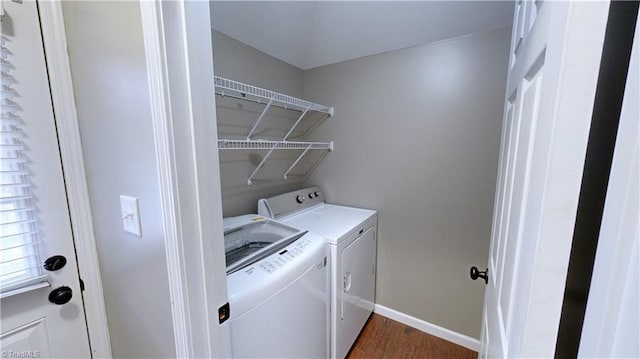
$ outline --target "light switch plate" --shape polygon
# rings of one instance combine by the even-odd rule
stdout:
[[[133,234],[139,237],[143,236],[142,235],[141,230],[141,225],[138,198],[128,196],[120,195],[121,211],[121,218],[123,223],[123,227],[126,232]]]

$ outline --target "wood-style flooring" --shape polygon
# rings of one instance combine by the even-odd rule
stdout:
[[[443,359],[447,358],[466,359],[477,358],[478,353],[469,349],[430,335],[413,328],[374,313],[369,319],[348,355],[346,359],[377,358],[432,358]]]

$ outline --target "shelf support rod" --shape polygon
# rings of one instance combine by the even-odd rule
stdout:
[[[306,148],[296,160],[288,169],[284,174],[284,179],[286,180],[290,172],[298,163],[311,148],[313,144],[309,144]]]
[[[288,132],[285,136],[284,135],[283,141],[286,141],[289,136],[301,121],[309,110],[311,106],[307,106],[303,113],[301,115]]]
[[[278,145],[280,143],[275,143],[268,152],[262,160],[254,170],[249,177],[247,181],[248,185],[252,185],[252,181],[257,172],[259,171],[267,160]]]
[[[271,105],[274,99],[274,97],[272,97],[267,104],[263,110],[261,114],[257,120],[247,136],[247,140],[251,140],[251,137],[261,121],[265,115],[267,111]]]

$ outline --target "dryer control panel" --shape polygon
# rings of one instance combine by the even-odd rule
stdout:
[[[320,188],[316,186],[306,188],[286,193],[266,199],[260,199],[258,202],[258,212],[259,214],[268,218],[278,218],[286,215],[292,212],[301,210],[325,202],[324,194]]]

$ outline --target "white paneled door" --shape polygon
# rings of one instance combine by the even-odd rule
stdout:
[[[511,46],[500,159],[488,269],[489,279],[486,290],[480,356],[493,358],[516,357],[553,357],[561,310],[568,264],[601,54],[609,2],[565,2],[520,0],[516,2]]]
[[[1,178],[0,270],[1,316],[0,350],[3,358],[58,358],[91,357],[88,336],[60,157],[40,27],[37,2],[25,0],[20,2],[0,1],[3,8],[1,44],[2,109]]]

